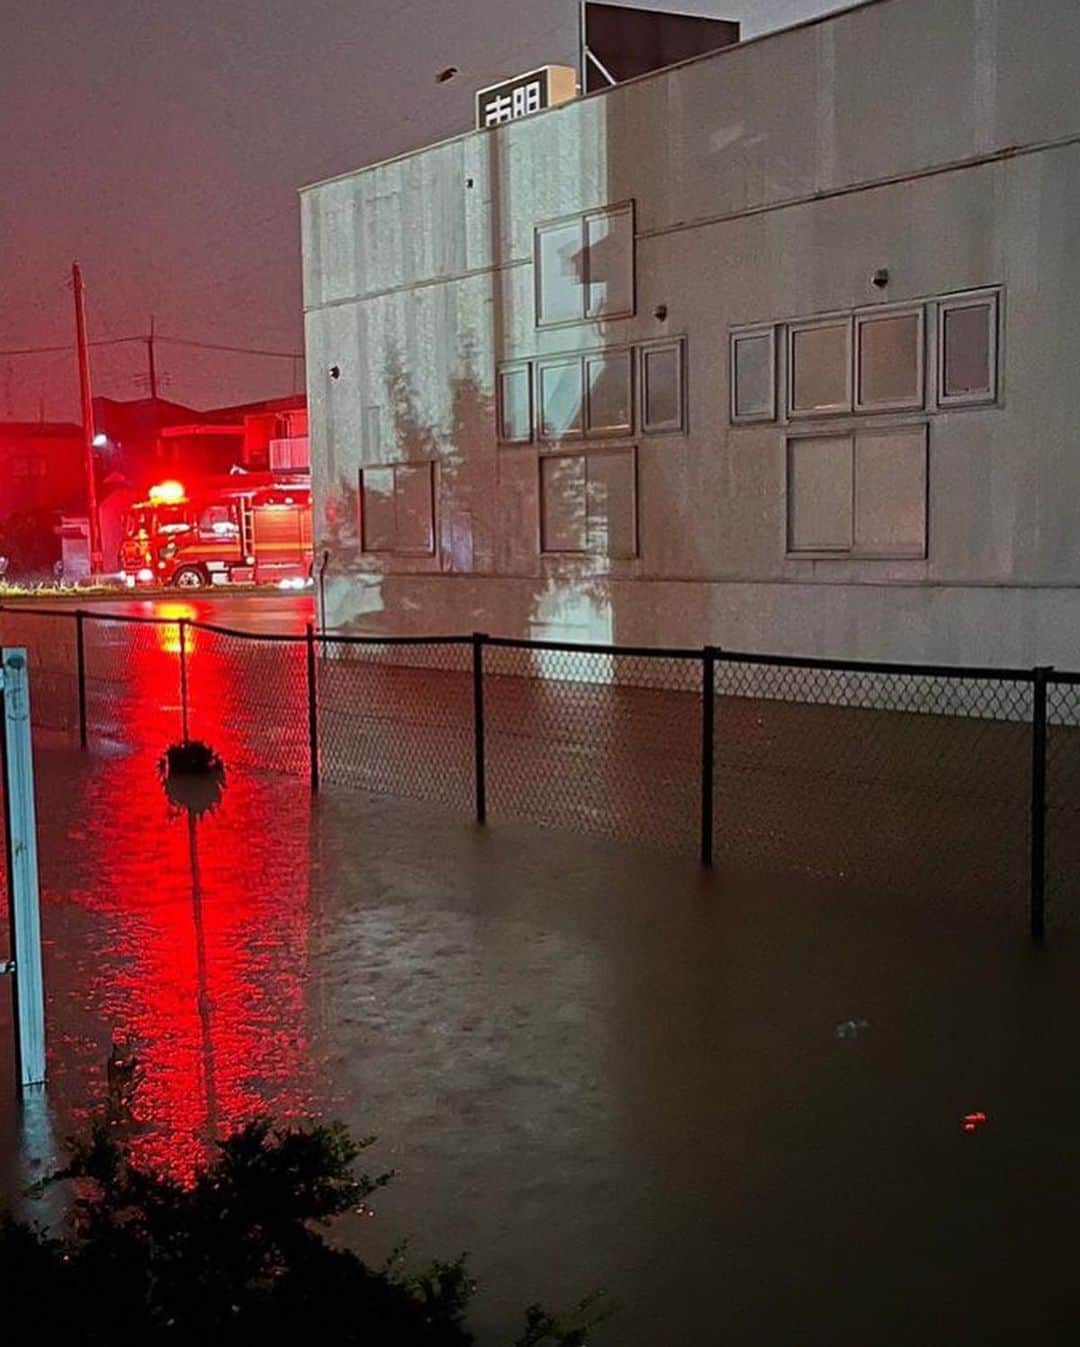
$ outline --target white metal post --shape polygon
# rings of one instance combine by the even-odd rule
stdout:
[[[27,655],[24,648],[2,649],[4,780],[12,954],[14,958],[16,1045],[20,1084],[25,1087],[42,1083],[45,1078],[45,1034],[36,821]]]

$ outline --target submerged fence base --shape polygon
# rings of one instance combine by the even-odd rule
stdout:
[[[250,634],[177,616],[146,619],[17,607],[0,611],[0,629],[28,645],[35,678],[35,724],[76,734],[84,745],[101,739],[156,748],[181,733],[209,740],[232,764],[307,776],[314,790],[323,782],[436,802],[485,819],[517,817],[660,847],[731,868],[782,870],[896,895],[933,893],[1025,911],[1036,940],[1050,924],[1080,923],[1080,675],[1033,670],[923,666],[770,656],[715,648],[673,650],[504,639],[475,634],[449,637],[347,637],[308,628],[302,635]]]

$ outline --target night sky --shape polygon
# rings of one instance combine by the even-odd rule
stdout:
[[[537,64],[575,61],[575,0],[137,0],[2,0],[3,34],[0,50],[0,351],[71,341],[70,263],[77,258],[84,270],[91,340],[145,332],[152,312],[163,335],[288,353],[302,351],[298,187],[470,128],[474,89]],[[302,390],[303,361],[208,352],[162,344],[157,355],[163,395],[199,407]],[[74,355],[60,353],[0,358],[0,418],[71,417],[78,411]],[[683,0],[662,7],[741,20],[747,36],[843,5],[830,0]],[[94,391],[120,398],[139,396],[146,347],[122,344],[93,351]],[[453,64],[461,73],[449,83],[436,83],[437,72]]]

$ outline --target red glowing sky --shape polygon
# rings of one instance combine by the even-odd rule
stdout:
[[[302,350],[297,187],[468,128],[474,88],[541,62],[574,62],[577,0],[229,0],[9,0],[0,59],[0,349],[65,343],[71,339],[71,300],[65,285],[73,257],[85,270],[91,339],[143,332],[152,311],[163,334],[290,352]],[[304,386],[300,362],[222,355],[169,346],[158,353],[164,395],[199,407],[278,395]],[[70,417],[78,408],[74,359],[63,353],[0,359],[0,419],[28,417]],[[838,6],[833,0],[680,0],[658,6],[741,19],[746,35]],[[136,397],[145,352],[132,344],[94,351],[96,391],[115,397]],[[462,73],[440,85],[435,75],[451,63]]]

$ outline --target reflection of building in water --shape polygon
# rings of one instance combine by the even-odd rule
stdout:
[[[1035,24],[1025,6],[972,5],[969,0],[885,0],[710,55],[306,189],[302,197],[311,438],[319,550],[328,549],[327,622],[374,632],[469,631],[671,645],[718,645],[813,654],[988,663],[1080,663],[1080,535],[1074,525],[1080,385],[1072,374],[1080,311],[1070,300],[1080,199],[1080,89],[1070,60],[1080,36],[1075,0],[1045,0]]]

